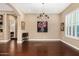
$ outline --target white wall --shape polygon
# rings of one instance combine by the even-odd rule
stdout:
[[[35,14],[26,14],[24,18],[24,19],[26,23],[26,32],[30,33],[29,34],[29,38],[32,39],[59,39],[60,37],[60,33],[59,35],[60,31],[60,24],[59,15],[55,14],[51,14],[49,15],[50,19],[46,20],[48,21],[48,32],[46,33],[41,33],[37,32],[37,21],[39,21],[39,19],[37,19],[37,16],[39,15]]]

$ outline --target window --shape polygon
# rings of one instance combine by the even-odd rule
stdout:
[[[70,13],[65,16],[65,34],[67,37],[71,37],[79,39],[79,10],[76,10]]]

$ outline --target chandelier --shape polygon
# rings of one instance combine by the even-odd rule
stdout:
[[[46,13],[45,15],[45,11],[43,10],[42,9],[42,13],[40,13],[40,15],[36,17],[39,19],[49,19],[49,17]],[[44,3],[42,3],[42,5],[43,7],[41,8],[44,8]]]

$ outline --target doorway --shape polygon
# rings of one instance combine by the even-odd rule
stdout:
[[[9,23],[8,21],[9,29],[9,36],[10,40],[17,40],[17,16],[13,15],[8,15]]]

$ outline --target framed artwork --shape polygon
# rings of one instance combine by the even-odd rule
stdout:
[[[63,31],[64,31],[64,23],[61,23],[60,26],[60,30]]]
[[[38,21],[37,24],[37,32],[48,32],[48,22],[46,21]]]
[[[24,30],[25,30],[25,22],[23,20],[21,23],[21,29]]]
[[[3,20],[3,15],[0,15],[0,20]]]

